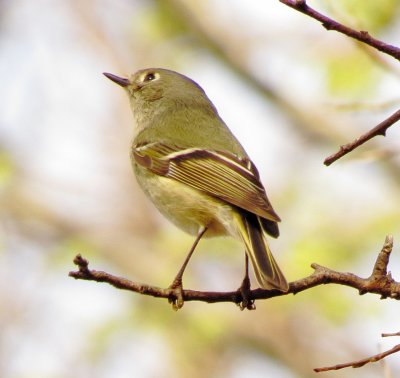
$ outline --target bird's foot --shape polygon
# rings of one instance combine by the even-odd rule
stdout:
[[[173,310],[177,311],[181,308],[182,308],[184,304],[183,291],[182,279],[176,278],[175,279],[172,283],[168,288],[169,292],[168,302],[173,305],[172,306]]]
[[[256,308],[255,304],[255,300],[251,298],[250,280],[248,276],[246,276],[243,280],[241,285],[238,290],[241,294],[242,300],[238,305],[242,311],[243,310],[246,309],[251,310],[255,310]]]

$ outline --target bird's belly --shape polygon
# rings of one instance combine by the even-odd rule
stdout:
[[[218,199],[177,181],[172,179],[142,172],[137,175],[137,180],[144,191],[163,215],[181,229],[186,232],[196,236],[201,228],[206,227],[207,231],[204,236],[210,237],[236,234],[232,228],[233,224],[233,216],[234,208],[230,205]]]

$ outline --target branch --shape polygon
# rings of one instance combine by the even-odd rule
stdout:
[[[389,350],[360,360],[347,363],[339,364],[332,366],[328,367],[316,368],[313,370],[316,372],[323,372],[333,370],[337,370],[342,369],[348,367],[358,368],[363,366],[366,364],[379,361],[386,357],[399,351],[400,351],[400,343]],[[381,336],[382,337],[400,336],[400,331],[395,333],[382,333]]]
[[[265,78],[260,78],[259,72],[249,67],[247,50],[236,48],[240,46],[250,46],[252,41],[244,39],[242,33],[232,33],[232,29],[228,35],[220,22],[210,17],[203,17],[203,13],[199,13],[197,3],[180,0],[169,0],[163,2],[163,7],[167,6],[170,13],[174,15],[174,21],[179,23],[202,47],[207,49],[233,72],[237,76],[264,98],[278,108],[287,119],[295,132],[318,144],[331,145],[333,140],[338,141],[343,140],[343,136],[335,126],[335,122],[317,109],[310,114],[299,101],[292,101]]]
[[[237,50],[237,46],[243,44],[242,36],[230,34],[228,39],[225,34],[221,33],[218,22],[211,23],[212,19],[202,17],[202,14],[196,16],[196,12],[193,7],[189,6],[187,2],[180,0],[169,0],[162,3],[174,16],[175,21],[179,23],[181,27],[188,31],[202,46],[208,49],[224,63],[239,77],[247,83],[261,95],[266,98],[283,111],[284,115],[290,119],[295,131],[300,133],[317,143],[330,144],[333,137],[335,140],[344,139],[330,119],[318,112],[313,112],[311,117],[309,112],[305,111],[301,104],[290,101],[271,85],[257,76],[257,72],[248,68],[246,57],[242,50]],[[389,161],[388,166],[397,172],[398,168],[393,161]],[[295,1],[288,1],[282,0],[283,3],[297,9],[294,5]],[[307,6],[307,10],[312,10]],[[224,34],[224,38],[220,37]]]
[[[316,372],[323,372],[342,369],[348,367],[358,368],[363,366],[366,364],[379,361],[388,356],[399,351],[400,351],[400,344],[398,344],[391,349],[386,351],[360,360],[347,363],[340,364],[328,367],[316,368],[313,370]]]
[[[395,332],[397,333],[383,333],[382,332],[381,337],[389,337],[396,336],[400,336],[400,332]]]
[[[338,22],[318,12],[306,4],[306,0],[278,0],[282,3],[320,22],[325,29],[330,30],[334,30],[368,45],[378,50],[379,51],[389,55],[398,60],[400,60],[400,50],[399,48],[372,37],[367,31],[357,31]]]
[[[396,112],[373,128],[369,131],[353,141],[347,144],[340,146],[340,149],[335,153],[331,155],[324,160],[324,163],[327,167],[337,160],[374,137],[379,135],[386,136],[386,130],[400,119],[400,110],[397,110]]]
[[[389,55],[400,61],[400,48],[386,43],[373,37],[366,31],[358,31],[344,25],[318,12],[306,4],[306,0],[278,0],[282,3],[320,22],[325,29],[330,30],[334,30],[347,36],[357,40],[374,48],[379,51]],[[400,119],[400,110],[399,110],[375,127],[352,142],[340,147],[339,151],[325,159],[324,163],[327,167],[340,158],[353,150],[367,141],[378,135],[385,135],[387,129]]]
[[[400,283],[396,282],[387,271],[390,256],[393,246],[393,240],[392,236],[387,236],[382,249],[379,253],[374,266],[371,276],[367,278],[361,278],[351,273],[341,273],[316,264],[311,265],[315,271],[309,276],[290,283],[288,292],[283,292],[276,290],[255,289],[249,291],[247,298],[243,298],[240,289],[228,292],[206,292],[191,290],[183,290],[183,297],[184,301],[201,301],[209,303],[226,302],[230,302],[241,305],[244,299],[252,301],[259,299],[264,299],[291,294],[295,294],[319,285],[332,283],[352,287],[358,290],[360,295],[368,293],[380,294],[381,299],[389,297],[395,299],[400,299]],[[89,269],[89,262],[80,255],[76,255],[74,262],[80,269],[77,271],[72,271],[68,274],[73,278],[100,282],[105,282],[117,288],[134,292],[159,298],[165,298],[171,301],[176,300],[174,290],[170,288],[165,289],[150,285],[133,282],[127,279],[115,276],[106,272],[93,270]]]

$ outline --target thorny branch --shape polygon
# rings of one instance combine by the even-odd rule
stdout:
[[[380,295],[382,299],[387,298],[400,299],[400,283],[396,282],[387,271],[390,256],[393,246],[393,240],[392,236],[387,236],[382,249],[379,253],[374,266],[371,276],[367,278],[362,278],[350,273],[343,273],[315,264],[311,265],[314,271],[310,276],[291,282],[287,293],[276,290],[255,289],[249,291],[247,300],[265,299],[290,294],[295,294],[319,285],[328,284],[332,283],[352,287],[358,290],[360,295],[368,293],[372,293]],[[161,288],[154,286],[133,282],[127,279],[115,276],[103,271],[90,270],[88,261],[78,254],[73,261],[79,267],[79,271],[72,271],[68,274],[73,278],[100,282],[105,282],[117,288],[155,297],[174,300],[174,292],[169,288]],[[201,301],[209,303],[226,302],[231,302],[240,305],[243,300],[240,289],[228,292],[206,292],[191,290],[183,290],[183,297],[184,301]]]

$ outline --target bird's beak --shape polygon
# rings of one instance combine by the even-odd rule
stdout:
[[[113,74],[109,73],[103,73],[106,77],[119,85],[123,87],[126,87],[131,84],[129,80],[125,78],[122,78]]]

